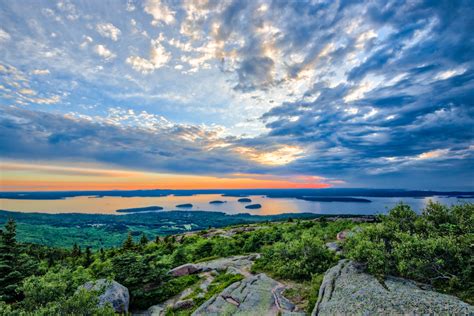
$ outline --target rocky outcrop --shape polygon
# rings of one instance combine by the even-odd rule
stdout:
[[[111,304],[116,313],[128,313],[129,303],[129,292],[127,288],[115,281],[111,281],[104,279],[100,279],[94,282],[88,282],[78,288],[80,289],[83,288],[89,291],[97,291],[100,293],[98,306],[104,306],[109,303]]]
[[[182,234],[175,235],[176,241],[181,242],[184,238],[194,236],[200,236],[206,238],[211,238],[215,236],[228,237],[234,236],[234,235],[247,232],[251,232],[263,228],[259,226],[252,225],[250,226],[245,226],[237,227],[229,229],[210,229],[196,233],[197,232],[190,232]]]
[[[336,242],[328,242],[325,244],[327,248],[331,251],[338,253],[338,254],[341,253],[342,249],[340,245]]]
[[[193,292],[193,287],[186,289],[180,293],[176,296],[169,299],[159,304],[152,306],[146,311],[139,313],[133,315],[148,316],[162,316],[166,315],[166,310],[177,310],[194,306],[195,302],[191,299],[188,299],[189,295]],[[201,281],[198,285],[201,291],[197,297],[203,297],[207,292],[209,285],[213,282],[214,276],[208,272],[204,272],[199,274]]]
[[[259,254],[249,254],[251,255],[246,255],[227,257],[199,263],[195,264],[188,263],[177,267],[170,270],[169,272],[172,276],[176,277],[198,273],[203,272],[207,272],[211,271],[222,272],[226,271],[229,273],[240,273],[244,275],[248,274],[253,261],[259,257]]]
[[[341,241],[346,239],[349,235],[350,231],[349,230],[345,230],[340,232],[339,232],[336,237],[337,240]]]
[[[262,273],[262,274],[249,276],[243,280],[232,284],[219,294],[214,296],[203,304],[192,314],[193,316],[234,315],[277,315],[281,314],[285,315],[297,315],[296,307],[281,294],[284,288],[282,284]]]
[[[216,259],[195,264],[185,264],[169,271],[170,274],[174,276],[179,276],[191,274],[198,274],[201,280],[197,285],[201,292],[195,297],[199,298],[203,298],[208,291],[208,287],[219,273],[241,274],[245,276],[250,275],[250,269],[253,262],[256,259],[261,255],[258,254],[252,254],[248,255],[236,256]],[[147,310],[136,314],[136,315],[151,316],[161,316],[165,315],[167,309],[176,310],[185,309],[194,306],[195,303],[193,299],[189,299],[189,295],[193,292],[194,288],[192,287],[186,289],[177,295],[159,304],[152,306]]]
[[[173,309],[177,310],[178,309],[182,309],[189,308],[194,306],[194,301],[191,299],[184,299],[186,300],[181,300],[176,302],[173,306]]]
[[[186,264],[179,266],[169,271],[169,275],[170,274],[175,277],[176,277],[193,274],[201,271],[202,269],[198,266],[194,264]]]
[[[249,275],[250,268],[253,263],[260,255],[258,254],[252,254],[248,255],[234,256],[222,258],[196,264],[196,266],[202,271],[207,272],[212,271],[232,273],[236,273],[244,275],[244,276]]]
[[[364,272],[356,263],[346,260],[341,260],[338,264],[326,272],[321,286],[317,303],[312,313],[313,316],[318,315],[434,315],[473,315],[474,307],[461,301],[456,297],[422,289],[413,282],[402,278],[389,277],[385,279],[385,287],[375,277]]]

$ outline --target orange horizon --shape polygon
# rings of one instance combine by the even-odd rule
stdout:
[[[27,183],[15,181],[2,181],[0,187],[0,191],[7,192],[40,191],[92,191],[133,190],[193,190],[248,189],[318,189],[331,187],[331,185],[322,183],[312,184],[307,184],[295,183],[288,181],[279,181],[253,180],[243,179],[243,181],[239,181],[227,183],[219,182],[219,184],[205,184],[197,183],[179,184],[170,186],[162,187],[152,183],[136,183],[130,184],[124,183],[119,185],[112,183],[97,183],[83,184],[68,182],[53,183],[45,181],[36,181],[31,183]]]
[[[231,174],[220,177],[212,175],[192,175],[157,173],[142,171],[119,170],[100,167],[80,166],[54,166],[45,164],[15,163],[1,163],[0,168],[0,191],[9,192],[34,191],[86,191],[109,190],[148,190],[152,189],[173,190],[184,190],[255,189],[268,189],[327,188],[333,185],[326,183],[324,178],[304,175],[284,176],[253,174]]]

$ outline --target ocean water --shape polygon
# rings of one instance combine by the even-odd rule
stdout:
[[[268,215],[284,213],[297,213],[306,212],[320,214],[364,214],[364,215],[385,213],[399,202],[403,202],[411,206],[414,210],[419,211],[431,200],[450,205],[467,202],[474,202],[474,199],[460,199],[453,197],[446,197],[436,196],[424,198],[390,197],[367,197],[372,203],[338,202],[322,202],[306,201],[293,198],[270,198],[263,196],[249,196],[251,203],[240,203],[237,197],[224,197],[219,194],[200,194],[189,196],[139,197],[113,197],[107,196],[103,197],[85,196],[76,197],[59,200],[28,200],[0,199],[0,209],[5,210],[23,212],[64,213],[115,214],[120,215],[125,214],[114,212],[118,209],[134,208],[152,206],[162,206],[164,211],[179,210],[175,205],[190,203],[194,207],[181,210],[221,211],[229,214],[246,213],[261,215]],[[245,209],[246,204],[262,204],[261,209]],[[214,200],[226,201],[222,204],[208,204]]]

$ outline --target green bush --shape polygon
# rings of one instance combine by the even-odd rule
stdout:
[[[336,259],[333,253],[328,250],[321,239],[313,236],[310,232],[305,232],[297,239],[292,239],[285,241],[276,243],[263,249],[262,257],[255,262],[255,269],[260,269],[271,272],[274,275],[281,278],[297,280],[310,280],[312,274],[325,272],[330,266],[334,264]]]
[[[379,277],[389,274],[405,277],[434,286],[437,290],[457,295],[470,303],[474,303],[474,204],[470,203],[448,207],[439,204],[430,202],[419,216],[408,205],[399,204],[386,215],[380,217],[381,222],[367,227],[361,232],[349,238],[344,247],[345,251],[350,258],[366,264],[369,272]]]

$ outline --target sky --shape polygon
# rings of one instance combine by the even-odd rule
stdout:
[[[0,191],[117,189],[298,188],[354,187],[453,190],[474,190],[474,1],[335,1],[185,0],[181,1],[153,0],[136,1],[0,0]]]

